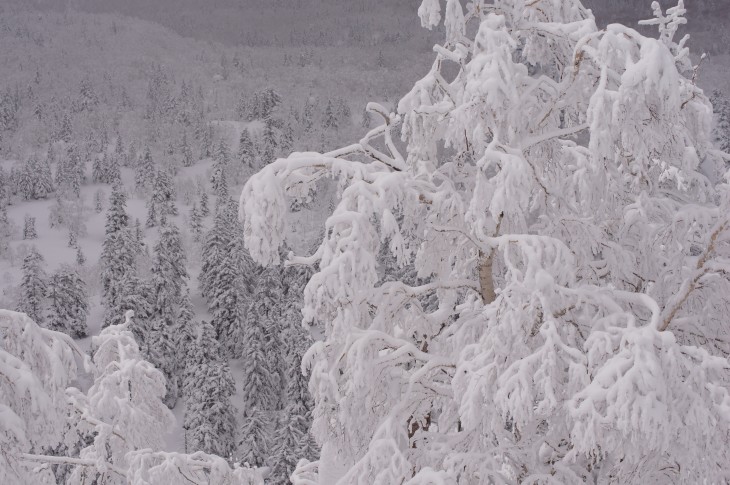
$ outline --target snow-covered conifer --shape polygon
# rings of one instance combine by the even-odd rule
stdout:
[[[184,427],[186,431],[186,448],[190,451],[201,451],[229,457],[234,448],[235,418],[230,398],[235,392],[235,385],[227,362],[221,358],[218,341],[209,338],[213,328],[204,328],[201,332],[201,336],[195,341],[193,350],[195,363],[190,365],[187,371],[185,399],[186,405]],[[203,326],[210,327],[210,324],[204,323]]]
[[[121,316],[127,309],[120,306],[122,303],[121,298],[123,294],[121,290],[126,275],[135,273],[135,258],[139,251],[139,244],[129,226],[129,217],[126,212],[126,197],[120,186],[116,185],[112,190],[109,200],[109,208],[107,212],[105,231],[101,257],[101,278],[104,304],[106,308],[104,326],[119,323]]]
[[[43,268],[45,261],[43,257],[33,245],[23,260],[19,300],[17,306],[17,310],[26,314],[35,322],[42,325],[45,321],[44,315],[45,311],[45,297],[47,289],[47,281],[45,272]]]
[[[26,214],[24,219],[23,236],[23,240],[30,240],[35,239],[38,237],[35,225],[36,221],[36,218]]]
[[[146,146],[143,156],[135,170],[135,188],[139,191],[145,191],[150,190],[153,188],[155,181],[157,172],[151,152],[150,147]]]
[[[198,242],[201,240],[203,233],[202,217],[201,213],[198,209],[197,203],[194,203],[191,209],[190,214],[190,228],[192,236],[194,241]]]
[[[65,333],[74,338],[84,338],[88,333],[87,320],[89,309],[88,298],[85,284],[76,271],[69,268],[63,267],[52,274],[47,285],[47,296],[49,305],[47,323],[48,328]]]

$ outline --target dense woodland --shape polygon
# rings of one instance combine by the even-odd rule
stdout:
[[[355,6],[331,0],[225,2],[197,17],[199,1],[181,1],[172,13],[164,2],[81,2],[27,5],[9,1],[0,12],[0,291],[0,388],[0,483],[163,485],[185,483],[331,485],[434,485],[588,483],[730,483],[730,339],[728,326],[730,109],[723,22],[729,11],[714,0],[684,4],[558,0],[356,2]]]

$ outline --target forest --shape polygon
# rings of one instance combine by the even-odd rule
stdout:
[[[730,8],[715,0],[646,2],[586,0],[376,0],[216,1],[206,6],[200,0],[7,2],[0,6],[0,412],[0,484],[168,485],[189,484],[270,485],[729,484],[730,474],[730,61],[726,24]]]

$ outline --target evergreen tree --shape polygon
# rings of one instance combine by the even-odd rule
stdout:
[[[190,212],[190,227],[193,240],[197,242],[201,240],[203,232],[202,216],[199,210],[198,211],[197,203],[194,203]]]
[[[156,171],[155,166],[149,146],[146,146],[143,156],[135,171],[135,188],[139,191],[145,191],[153,188],[156,176]]]
[[[104,209],[104,192],[100,189],[95,192],[94,197],[94,209],[96,213],[101,213]]]
[[[186,430],[186,448],[190,451],[202,451],[223,456],[230,456],[234,448],[235,421],[231,397],[235,391],[235,385],[228,364],[221,358],[217,342],[212,336],[213,330],[210,324],[203,323],[201,334],[196,343],[188,370],[185,393],[186,403],[184,426]]]
[[[274,161],[276,155],[278,151],[278,142],[273,119],[269,117],[265,121],[265,125],[263,137],[263,141],[262,166],[264,166]],[[263,167],[255,167],[257,170]]]
[[[76,255],[76,262],[77,266],[82,267],[84,266],[86,262],[86,258],[80,246],[77,246]]]
[[[22,266],[22,277],[20,287],[20,295],[17,307],[17,311],[24,313],[40,326],[44,323],[44,302],[47,286],[46,276],[43,269],[44,259],[33,245],[24,259]]]
[[[214,193],[219,196],[224,195],[222,186],[227,183],[228,170],[230,161],[230,157],[228,147],[224,140],[221,139],[215,152],[213,157],[214,159],[213,171],[210,180]]]
[[[266,417],[263,412],[255,408],[244,410],[242,421],[242,425],[239,432],[240,440],[238,444],[238,461],[254,467],[260,467],[265,466],[270,457],[271,440],[266,424]]]
[[[176,351],[176,344],[173,336],[176,332],[176,319],[186,286],[187,272],[185,267],[186,261],[178,228],[174,224],[170,223],[160,229],[160,237],[154,248],[155,259],[152,267],[153,307],[153,324],[149,349],[149,360],[155,364],[165,375],[168,381],[168,388],[165,401],[169,407],[174,407],[178,394],[177,385],[178,379],[177,375],[178,369],[182,364]]]
[[[282,157],[287,157],[292,151],[294,144],[294,133],[293,128],[291,123],[287,122],[284,127],[281,133],[279,150]]]
[[[38,238],[35,226],[36,218],[26,214],[24,219],[23,238],[25,240],[30,240]]]
[[[184,132],[180,148],[182,159],[182,165],[185,167],[189,167],[193,165],[195,161],[194,160],[192,151],[188,143],[187,138],[187,132]]]
[[[151,202],[155,207],[155,213],[161,216],[176,215],[178,214],[178,210],[175,204],[175,193],[173,183],[169,174],[166,170],[159,170],[155,179]]]
[[[47,295],[49,303],[48,320],[48,328],[66,333],[74,338],[84,338],[88,333],[87,320],[89,309],[86,285],[77,272],[69,268],[61,268],[51,275],[47,288]]]
[[[243,173],[248,172],[254,168],[255,158],[255,150],[248,129],[244,128],[241,132],[239,140],[238,155],[238,160],[242,168]]]
[[[209,197],[204,188],[200,196],[200,212],[202,217],[206,217],[210,215],[209,202]]]
[[[323,117],[322,126],[324,130],[336,130],[338,127],[338,122],[335,110],[332,101],[329,99]]]
[[[65,142],[66,143],[71,143],[72,138],[73,130],[70,118],[68,113],[64,113],[59,129],[56,136],[56,140]]]
[[[140,251],[139,245],[129,226],[129,217],[126,212],[126,198],[119,185],[115,185],[110,196],[105,229],[105,237],[103,244],[101,258],[101,277],[104,303],[106,307],[104,326],[120,323],[122,316],[127,309],[122,306],[124,277],[135,273],[135,257]]]
[[[361,127],[366,129],[368,130],[371,128],[372,122],[370,115],[367,109],[363,109],[361,120]]]
[[[70,144],[67,149],[67,154],[58,163],[56,175],[56,184],[62,194],[73,194],[77,199],[80,195],[80,190],[85,178],[84,171],[84,163],[82,158],[81,149],[75,144]]]
[[[157,214],[156,205],[154,202],[153,198],[150,198],[147,203],[147,218],[145,224],[147,228],[151,228],[157,226]]]

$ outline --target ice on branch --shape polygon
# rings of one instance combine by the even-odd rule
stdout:
[[[246,184],[240,200],[246,240],[254,258],[263,263],[277,263],[288,194],[311,194],[314,181],[332,177],[339,183],[339,200],[326,222],[323,238],[313,254],[291,255],[288,262],[313,266],[317,270],[305,289],[304,320],[324,328],[324,339],[312,345],[303,362],[311,371],[310,390],[316,401],[313,429],[323,451],[319,462],[301,462],[294,483],[350,485],[369,483],[423,485],[494,483],[719,483],[727,480],[729,412],[727,353],[711,343],[727,341],[726,309],[730,303],[730,233],[726,219],[730,198],[723,160],[710,144],[711,106],[684,63],[685,41],[675,44],[672,38],[684,20],[683,3],[664,14],[655,6],[658,40],[616,23],[599,30],[591,13],[577,0],[468,2],[424,0],[418,13],[424,26],[432,28],[444,21],[445,42],[435,47],[434,65],[389,114],[369,105],[384,121],[357,143],[326,154],[296,154],[268,165]],[[391,253],[400,268],[378,268],[380,252]],[[406,152],[391,137],[399,127]]]

